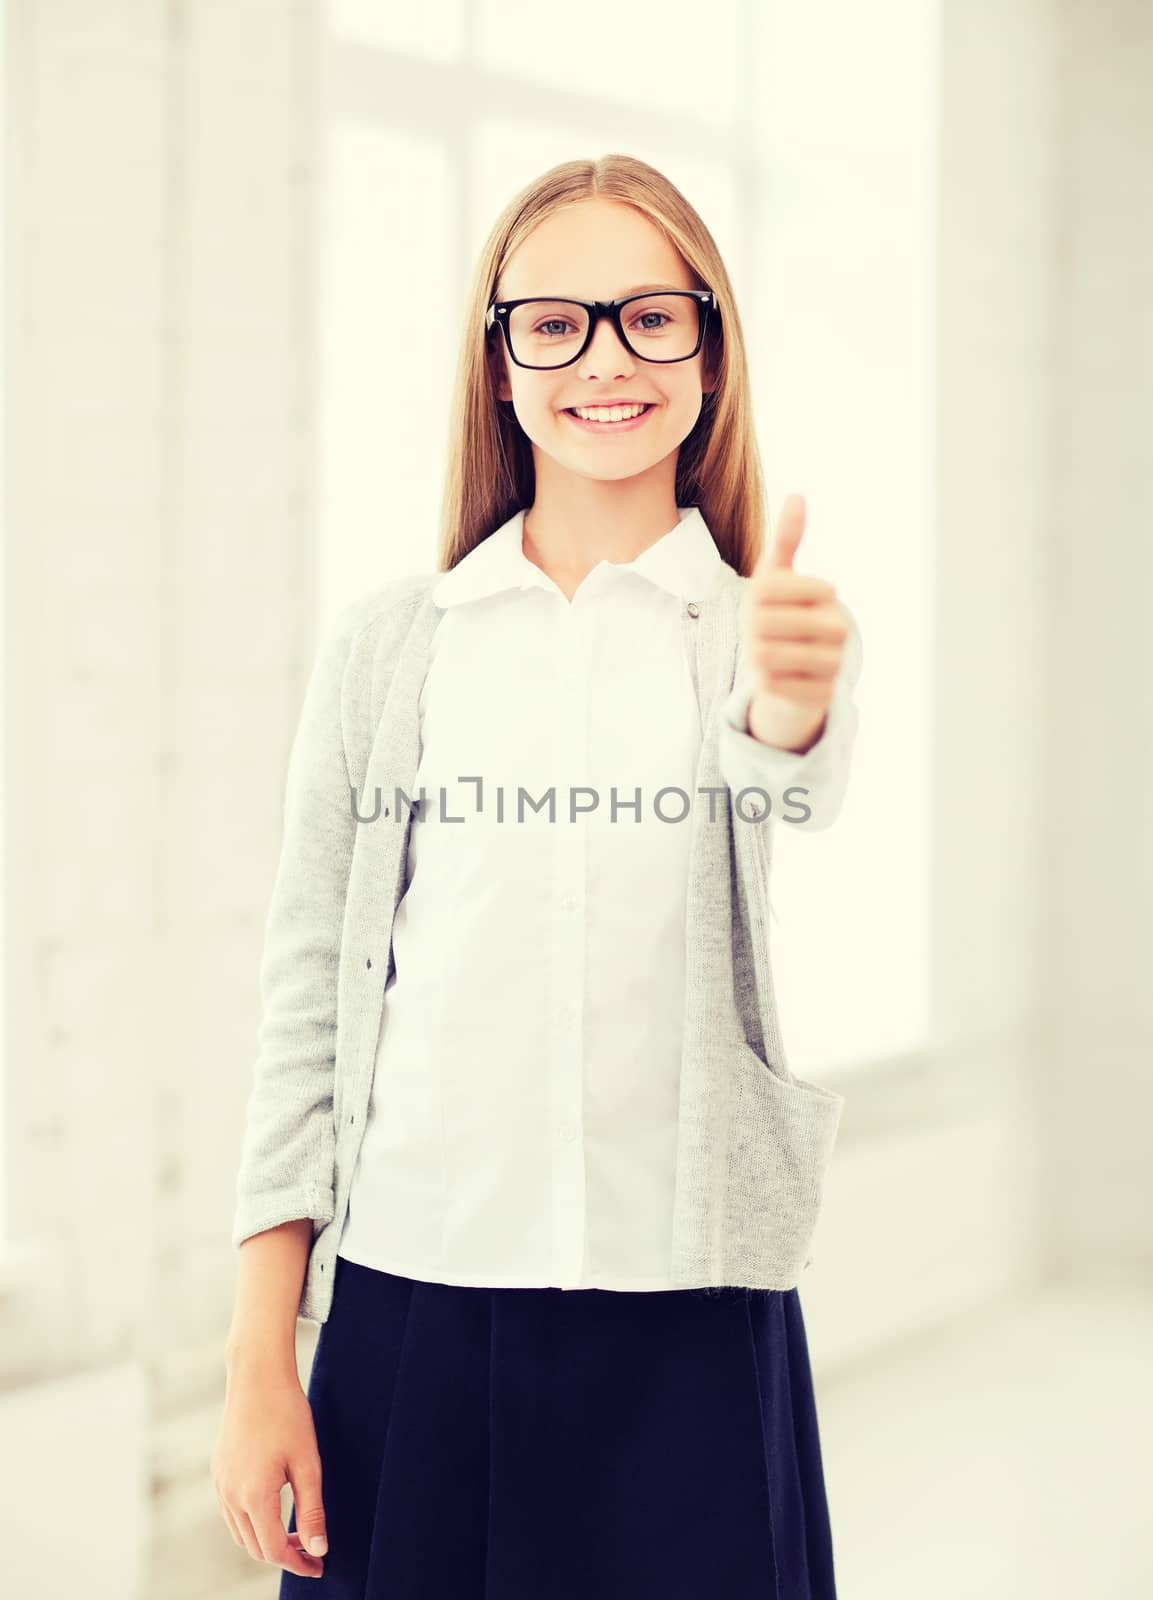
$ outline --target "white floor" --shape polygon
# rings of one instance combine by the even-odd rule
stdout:
[[[840,1600],[1138,1600],[1153,1592],[1153,1289],[1064,1286],[1007,1309],[1003,1308],[817,1383],[818,1406]]]

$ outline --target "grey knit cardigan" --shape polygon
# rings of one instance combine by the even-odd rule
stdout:
[[[430,597],[438,572],[399,579],[345,607],[318,650],[288,762],[282,847],[267,920],[260,976],[262,1014],[237,1179],[233,1245],[289,1219],[311,1218],[313,1239],[297,1315],[321,1324],[328,1318],[339,1238],[366,1121],[386,983],[392,972],[392,921],[405,889],[407,846],[419,753],[418,702],[438,613]],[[676,1286],[793,1287],[807,1264],[844,1097],[790,1073],[776,1011],[769,948],[769,874],[775,829],[825,829],[839,812],[858,718],[852,692],[862,664],[861,636],[851,612],[849,641],[825,730],[802,764],[801,790],[775,796],[761,786],[760,746],[740,720],[752,674],[742,654],[739,602],[747,580],[723,561],[710,588],[682,610],[686,653],[701,709],[702,743],[692,810],[686,934],[688,951],[670,1281]],[[733,769],[748,774],[748,786],[734,793],[718,767],[718,743],[729,739]]]

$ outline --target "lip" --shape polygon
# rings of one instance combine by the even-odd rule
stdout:
[[[575,426],[588,432],[604,434],[634,431],[645,423],[656,408],[655,402],[632,402],[646,405],[647,409],[638,416],[626,421],[612,422],[594,422],[576,416],[566,408],[561,414]]]

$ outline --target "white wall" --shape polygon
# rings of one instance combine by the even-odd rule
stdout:
[[[1148,1156],[1153,1114],[1153,1010],[1149,1002],[1153,951],[1153,667],[1153,449],[1153,234],[1150,199],[1153,164],[1153,9],[1143,0],[1115,0],[1103,7],[1063,0],[1057,9],[1062,91],[1058,151],[1062,204],[1053,246],[1059,277],[1055,335],[1054,446],[1046,541],[1047,657],[1050,672],[1046,705],[1041,843],[1044,861],[1037,915],[1043,1024],[1035,1077],[1048,1157],[1044,1200],[1050,1258],[1059,1268],[1127,1274],[1137,1262],[1153,1282],[1153,1193]]]
[[[11,0],[8,69],[15,104],[6,154],[11,439],[6,524],[9,996],[6,1049],[8,1224],[33,1254],[16,1269],[0,1256],[0,1438],[13,1463],[42,1459],[36,1445],[71,1391],[74,1421],[89,1440],[99,1425],[78,1391],[59,1390],[59,1405],[27,1383],[74,1385],[85,1374],[127,1369],[147,1393],[144,1407],[106,1397],[101,1424],[112,1435],[105,1471],[76,1470],[57,1433],[56,1513],[61,1537],[29,1546],[11,1588],[12,1539],[0,1586],[13,1600],[62,1600],[75,1592],[76,1538],[105,1541],[81,1588],[95,1600],[128,1600],[135,1563],[148,1600],[223,1599],[232,1585],[271,1578],[234,1544],[220,1516],[207,1470],[223,1393],[223,1334],[228,1330],[236,1260],[227,1244],[239,1131],[256,1046],[257,970],[280,833],[280,775],[314,644],[310,429],[313,7],[272,1]],[[5,1527],[31,1525],[44,1485],[35,1474],[16,1474],[4,1507]],[[143,1548],[129,1485],[117,1463],[126,1455],[144,1473],[149,1517]]]

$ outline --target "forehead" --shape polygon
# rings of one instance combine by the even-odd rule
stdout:
[[[498,281],[496,298],[507,299],[537,295],[553,295],[605,300],[619,297],[645,286],[693,288],[693,278],[678,250],[655,223],[630,204],[597,198],[566,205],[539,223],[507,259]]]

